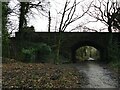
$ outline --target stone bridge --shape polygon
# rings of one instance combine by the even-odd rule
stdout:
[[[74,62],[76,62],[75,53],[75,51],[79,48],[83,46],[92,46],[96,48],[100,52],[100,56],[101,60],[107,60],[107,55],[108,51],[107,49],[109,41],[110,33],[83,33],[85,32],[81,33],[75,32],[73,33],[63,32],[61,33],[62,41],[60,49],[60,53],[64,56],[70,59]],[[23,38],[23,40],[31,41],[34,42],[39,43],[37,42],[42,42],[46,43],[50,45],[54,48],[55,43],[56,44],[58,36],[59,36],[59,33],[57,32],[50,32],[52,33],[44,32],[33,32],[32,34],[28,33],[24,33]],[[15,41],[17,41],[19,44],[20,36],[21,34],[17,32],[16,34]],[[112,35],[114,36],[118,35],[116,34],[116,33]]]

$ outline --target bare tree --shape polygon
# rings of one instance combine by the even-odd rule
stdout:
[[[92,9],[94,9],[90,11],[90,10],[87,12],[90,16],[94,18],[98,21],[100,21],[105,24],[108,28],[108,31],[111,32],[112,32],[112,28],[114,25],[113,26],[114,22],[118,22],[116,20],[117,16],[120,11],[120,9],[119,4],[117,0],[116,1],[110,0],[105,1],[107,0],[96,0],[99,2],[92,4]]]
[[[23,28],[27,26],[29,18],[32,16],[33,17],[36,15],[48,16],[46,15],[48,12],[48,10],[47,10],[49,2],[48,0],[34,0],[37,2],[34,2],[31,0],[28,2],[21,2],[18,0],[18,1],[14,3],[16,4],[15,7],[12,7],[9,13],[10,13],[9,16],[9,18],[13,16],[17,17],[18,19],[19,17],[19,23],[16,23],[20,25],[14,25],[17,24],[12,21],[14,20],[9,20],[8,26],[9,28],[7,29],[10,29],[10,33],[11,33],[15,30],[17,29],[21,32],[23,29]],[[37,14],[35,13],[33,9],[34,9],[39,13]],[[10,1],[13,2],[15,1]],[[13,24],[12,26],[10,25]],[[15,26],[14,28],[12,27]]]
[[[41,0],[35,0],[39,2],[35,3],[31,2],[20,2],[20,7],[21,5],[20,12],[20,19],[19,23],[20,21],[19,26],[19,31],[23,30],[20,28],[25,27],[27,26],[27,22],[26,17],[29,17],[29,15],[33,15],[36,13],[33,13],[32,9],[34,8],[35,9],[41,14],[44,16],[46,16],[42,13],[44,12],[47,13],[46,5],[43,5],[43,1]],[[44,3],[49,4],[49,2],[46,2]],[[29,13],[29,14],[28,15],[28,13]]]
[[[77,3],[76,0],[74,0],[73,5],[70,7],[68,7],[68,6],[70,2],[67,0],[66,1],[64,7],[64,9],[62,13],[62,17],[60,22],[59,31],[60,33],[60,31],[64,32],[69,25],[74,22],[82,18],[89,10],[91,6],[92,2],[91,2],[86,11],[84,11],[81,15],[77,15],[75,14],[77,5],[79,5],[82,1]]]
[[[60,62],[59,59],[60,50],[61,44],[63,40],[62,39],[62,35],[61,37],[62,32],[65,32],[66,28],[72,23],[82,18],[89,10],[91,6],[92,3],[92,1],[88,7],[89,8],[80,15],[77,15],[75,14],[77,5],[79,5],[80,2],[77,3],[76,0],[74,0],[74,1],[71,7],[68,7],[70,3],[70,1],[66,0],[63,10],[63,11],[64,12],[60,13],[62,17],[61,17],[58,30],[59,30],[59,33],[57,41],[57,45],[55,46],[57,46],[56,51],[56,60],[58,64]]]

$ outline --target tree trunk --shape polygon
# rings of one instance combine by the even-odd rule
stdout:
[[[24,2],[21,2],[20,14],[19,21],[19,32],[23,32],[22,31],[24,20],[24,10],[25,6]]]
[[[50,43],[50,35],[51,23],[51,18],[50,11],[49,11],[48,24],[48,31],[49,35],[48,33],[49,37],[48,35],[48,40]]]
[[[27,21],[25,16],[28,12],[29,3],[27,2],[20,2],[20,7],[21,5],[20,11],[19,24],[19,32],[22,32],[23,27],[27,26]]]
[[[56,63],[54,64],[59,64],[60,62],[60,58],[59,60],[60,55],[60,51],[61,39],[61,32],[59,32],[58,40],[57,44],[56,55]]]
[[[50,32],[51,23],[51,19],[50,10],[49,12],[48,23],[48,32]]]
[[[111,34],[112,32],[111,25],[108,26],[108,30]]]

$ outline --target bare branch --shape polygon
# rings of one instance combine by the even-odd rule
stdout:
[[[67,23],[69,23],[72,19],[76,9],[76,0],[75,0],[73,4],[74,7],[71,7],[70,11],[69,12],[68,16],[62,28],[62,31],[65,31]],[[71,15],[71,16],[70,17],[70,15]]]
[[[68,4],[67,0],[64,7],[64,9],[61,20],[59,28],[59,31],[61,31],[62,26],[65,15],[67,6]]]
[[[89,6],[88,8],[81,16],[73,18],[67,25],[69,25],[70,24],[83,17],[89,10],[93,1],[92,1]]]
[[[72,8],[78,5],[82,2],[85,0],[83,0],[75,4],[71,7],[66,10],[67,11],[68,11]]]
[[[94,11],[90,11],[89,10],[88,15],[100,21],[106,25],[108,26],[108,31],[111,32],[112,32],[113,23],[115,22],[115,18],[119,15],[117,15],[118,13],[117,6],[118,8],[117,3],[119,2],[115,1],[117,2],[113,2],[112,0],[107,0],[107,2],[104,0],[98,0],[99,6],[98,6],[95,4],[93,4]]]

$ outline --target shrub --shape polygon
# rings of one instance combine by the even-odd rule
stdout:
[[[24,58],[26,62],[31,62],[35,61],[35,49],[33,48],[25,48],[27,49],[23,48],[22,50],[23,58]]]
[[[48,44],[42,43],[32,43],[28,45],[30,46],[22,49],[23,58],[28,62],[46,62],[50,53],[51,53],[51,49],[50,46],[46,45]]]
[[[115,40],[111,42],[108,48],[108,57],[110,61],[110,64],[114,67],[120,67],[120,59],[119,61],[120,57],[120,46],[118,42],[116,41],[118,40]]]
[[[37,46],[35,51],[36,57],[36,59],[39,63],[39,59],[41,59],[41,62],[45,62],[46,59],[47,61],[49,54],[50,56],[51,50],[52,52],[51,47],[44,43],[40,43],[42,44],[38,44],[38,46]]]
[[[119,43],[118,45],[117,41],[113,41],[115,42],[112,42],[112,45],[111,43],[108,49],[109,51],[108,50],[109,54],[109,59],[112,61],[118,61],[118,59],[120,58],[120,54],[119,50],[120,52]]]

